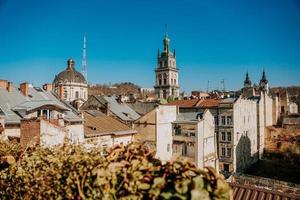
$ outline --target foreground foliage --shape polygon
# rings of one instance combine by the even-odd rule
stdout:
[[[68,145],[47,149],[40,148],[35,150],[27,149],[25,153],[21,150],[17,144],[9,144],[0,142],[0,199],[230,199],[230,191],[229,187],[222,177],[216,174],[213,169],[209,168],[202,170],[196,169],[194,165],[188,162],[176,161],[162,164],[160,160],[154,158],[154,154],[141,144],[131,144],[127,146],[116,146],[106,151],[104,156],[102,149],[91,149],[88,151],[80,146],[74,146]]]

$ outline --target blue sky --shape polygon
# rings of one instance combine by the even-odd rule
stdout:
[[[177,63],[180,70],[180,79],[181,91],[200,90],[206,90],[209,79],[211,89],[221,88],[220,81],[224,78],[226,89],[238,89],[242,87],[245,71],[249,71],[252,82],[258,82],[264,67],[271,86],[300,85],[300,1],[288,0],[234,0],[222,1],[210,0],[202,1],[192,0],[188,1],[160,0],[145,1],[139,0],[101,0],[97,1],[67,0],[0,0],[0,79],[8,79],[17,84],[26,81],[39,85],[53,80],[55,75],[66,68],[66,60],[71,57],[75,60],[77,69],[81,72],[82,45],[84,31],[87,35],[87,54],[88,78],[91,83],[110,83],[125,81],[131,81],[143,87],[152,87],[154,83],[154,69],[156,64],[157,48],[162,49],[162,41],[167,23],[172,48],[176,47]]]

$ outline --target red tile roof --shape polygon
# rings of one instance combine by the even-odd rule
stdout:
[[[196,106],[198,107],[205,108],[210,108],[219,106],[219,105],[221,101],[217,99],[204,99],[200,101],[199,101]]]
[[[295,200],[300,199],[300,196],[298,195],[290,194],[274,191],[261,188],[258,188],[253,186],[239,185],[234,183],[230,183],[230,185],[232,188],[233,195],[233,200],[282,200]]]

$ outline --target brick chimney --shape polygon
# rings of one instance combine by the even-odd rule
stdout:
[[[0,88],[5,89],[7,88],[7,80],[0,80]]]
[[[20,89],[21,93],[25,96],[28,96],[29,92],[29,83],[25,82],[20,84]]]
[[[8,82],[7,85],[7,91],[10,92],[12,91],[13,87],[13,83],[12,82]]]
[[[53,87],[52,84],[47,83],[43,85],[43,89],[48,92],[52,91]]]

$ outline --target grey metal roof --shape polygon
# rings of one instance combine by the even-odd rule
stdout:
[[[20,118],[24,117],[26,112],[40,107],[46,105],[51,105],[59,108],[64,111],[65,119],[68,121],[82,121],[81,117],[79,117],[77,113],[72,110],[71,105],[68,105],[58,99],[52,92],[48,92],[38,87],[34,87],[30,84],[28,90],[28,96],[24,96],[15,86],[12,90],[13,91],[9,92],[5,89],[0,88],[0,107],[5,115],[4,119],[6,123],[20,123]]]
[[[133,103],[127,103],[128,106],[138,113],[138,114],[143,115],[149,112],[154,109],[157,104],[158,106],[158,103],[156,102],[143,102],[137,101]]]
[[[102,96],[96,95],[98,96],[95,96],[99,101],[103,103],[103,101],[104,101],[110,104],[110,108],[111,112],[112,112],[121,119],[125,121],[133,121],[139,118],[141,116],[131,108],[125,103],[118,103],[115,96],[107,97],[109,96]]]

